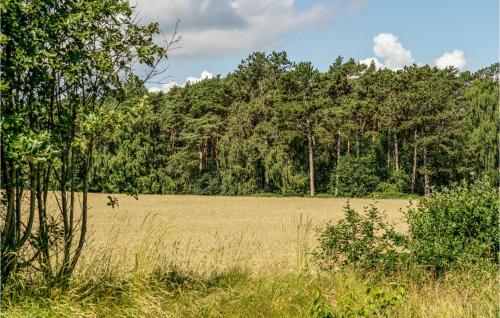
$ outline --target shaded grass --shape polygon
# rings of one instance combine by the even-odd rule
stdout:
[[[498,276],[495,270],[481,268],[451,271],[439,279],[422,277],[418,282],[404,274],[384,278],[351,270],[333,274],[304,272],[291,274],[253,277],[246,269],[234,269],[208,275],[171,268],[158,268],[146,275],[142,272],[132,273],[127,277],[121,277],[108,272],[103,272],[96,276],[74,281],[69,291],[65,292],[43,289],[43,282],[31,282],[28,288],[31,292],[22,291],[12,286],[11,292],[4,293],[2,317],[305,317],[310,316],[312,306],[318,293],[324,298],[327,306],[340,317],[356,317],[363,313],[367,317],[497,317],[499,313],[498,296]],[[397,290],[402,291],[400,299],[385,307],[380,297],[391,298]]]

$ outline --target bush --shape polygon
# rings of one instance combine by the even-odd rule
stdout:
[[[401,255],[399,251],[402,247],[404,243],[403,235],[397,233],[393,226],[385,221],[385,215],[372,205],[364,210],[364,214],[360,214],[353,209],[348,204],[345,208],[345,219],[340,220],[337,224],[332,223],[328,223],[325,228],[319,230],[319,248],[316,250],[315,255],[323,268],[333,270],[350,266],[353,266],[360,269],[372,269],[379,267],[392,266]]]
[[[409,177],[404,171],[401,170],[397,172],[396,171],[392,171],[387,181],[381,182],[377,185],[375,192],[380,195],[388,197],[401,197],[405,195],[404,193],[408,191]]]
[[[338,195],[349,197],[360,197],[365,196],[374,191],[380,180],[377,172],[375,160],[372,156],[364,156],[360,157],[346,156],[340,160],[339,164],[333,172],[331,179],[330,185],[332,193],[335,193],[335,188],[338,187]],[[337,173],[338,175],[338,185],[337,182]]]
[[[499,202],[497,191],[488,181],[484,180],[469,185],[464,182],[453,189],[444,189],[439,193],[435,193],[431,197],[422,199],[416,208],[410,209],[405,216],[409,227],[409,233],[408,248],[413,255],[417,263],[434,267],[438,272],[443,270],[453,263],[474,263],[480,261],[495,261],[498,265],[499,245],[499,216],[498,212]]]
[[[330,270],[350,266],[362,269],[380,269],[389,270],[400,269],[402,265],[422,265],[437,274],[447,270],[453,265],[469,265],[490,263],[499,264],[500,241],[498,227],[499,217],[498,213],[499,201],[497,193],[490,183],[484,180],[470,185],[464,182],[453,189],[444,189],[428,198],[423,198],[416,207],[409,209],[405,216],[409,229],[407,234],[398,234],[392,225],[386,222],[384,215],[373,206],[365,208],[364,215],[358,213],[347,205],[344,218],[336,224],[328,223],[325,228],[319,230],[319,246],[315,253],[322,267]]]
[[[215,172],[205,172],[199,176],[194,185],[194,193],[202,195],[215,195],[219,194],[221,190],[220,187],[220,176]]]

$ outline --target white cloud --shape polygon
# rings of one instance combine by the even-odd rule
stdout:
[[[460,70],[463,70],[465,66],[466,62],[466,60],[463,51],[456,49],[451,52],[451,53],[447,52],[435,60],[435,64],[438,68],[443,69],[447,67],[452,66]]]
[[[175,81],[171,81],[164,84],[160,87],[152,87],[147,90],[150,92],[156,93],[161,92],[165,92],[165,93],[171,90],[172,88],[177,87],[184,87],[187,83],[192,84],[194,84],[206,79],[210,79],[213,78],[213,74],[205,70],[201,73],[200,77],[198,77],[190,76],[186,78],[186,82],[183,84],[179,84]]]
[[[171,90],[173,88],[177,86],[179,86],[175,81],[171,81],[164,84],[160,87],[152,87],[148,89],[149,92],[156,93],[163,91],[163,92],[167,92]]]
[[[391,69],[400,69],[407,65],[411,65],[414,60],[410,51],[404,48],[402,44],[399,41],[398,37],[390,33],[381,33],[374,37],[373,41],[374,45],[373,50],[376,56],[384,60],[384,66]]]
[[[384,66],[377,58],[373,57],[364,59],[358,61],[358,63],[363,64],[370,66],[372,62],[374,62],[376,69],[383,68]]]
[[[205,79],[209,79],[213,78],[213,74],[207,71],[203,71],[201,74],[201,76],[199,78],[195,77],[188,77],[187,76],[186,83],[194,84],[199,82]]]
[[[330,4],[320,3],[299,11],[295,8],[295,0],[166,0],[162,1],[154,0],[136,0],[140,18],[149,21],[158,21],[162,30],[167,34],[171,32],[177,19],[180,19],[179,34],[182,38],[179,44],[180,49],[171,50],[171,56],[207,56],[233,52],[264,49],[275,46],[280,36],[294,31],[323,26],[329,24],[333,17],[334,5]],[[365,1],[355,0],[350,0],[351,5],[357,8],[362,6]]]
[[[400,69],[406,66],[413,64],[414,60],[410,51],[404,48],[402,44],[399,41],[398,37],[390,33],[381,33],[374,37],[373,42],[374,43],[373,50],[376,56],[369,58],[359,60],[358,63],[363,64],[370,65],[372,61],[375,63],[376,68],[388,68],[394,70]],[[453,66],[460,70],[463,70],[466,64],[466,60],[463,51],[456,49],[451,52],[446,52],[441,56],[435,60],[435,64],[438,68],[442,69],[449,66]],[[423,63],[417,63],[418,67],[424,65]]]

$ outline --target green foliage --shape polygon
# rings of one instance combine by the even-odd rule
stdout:
[[[342,158],[339,164],[335,169],[331,176],[331,191],[335,193],[335,188],[338,187],[338,195],[349,197],[360,197],[365,196],[375,190],[380,181],[379,175],[377,171],[376,164],[374,158],[370,155],[359,157],[349,155]]]
[[[375,191],[372,195],[375,195],[391,197],[399,197],[404,196],[404,193],[408,193],[409,177],[404,171],[400,170],[398,171],[392,171],[387,181],[383,181],[378,184]]]
[[[409,194],[416,195],[429,194],[431,187],[439,188],[475,174],[497,178],[498,155],[495,151],[498,127],[498,85],[489,75],[460,73],[453,69],[441,70],[427,66],[414,66],[398,71],[363,66],[351,59],[338,58],[325,73],[320,72],[307,62],[292,63],[284,52],[261,53],[257,52],[244,59],[232,73],[158,93],[149,93],[138,83],[131,83],[120,99],[129,111],[116,110],[112,116],[129,125],[104,133],[97,147],[96,165],[92,172],[90,187],[94,191],[161,193],[238,194],[272,193],[286,195],[303,195],[315,188],[316,193],[351,197],[364,196],[402,197]],[[110,119],[98,119],[97,123],[115,125]],[[116,101],[110,100],[108,109],[113,109]]]
[[[313,318],[335,318],[336,316],[330,308],[327,302],[318,290],[315,290],[314,294],[314,298],[312,306],[310,310],[310,317]]]
[[[319,246],[315,253],[320,265],[329,271],[347,267],[353,267],[363,270],[377,269],[389,273],[407,266],[422,266],[438,275],[454,266],[492,263],[499,264],[500,240],[498,233],[498,208],[500,203],[497,192],[486,179],[470,184],[463,182],[450,190],[446,188],[427,198],[421,199],[417,207],[411,207],[407,212],[405,217],[409,227],[407,234],[401,234],[395,231],[394,227],[385,220],[385,216],[373,206],[364,210],[364,214],[359,214],[348,205],[345,209],[345,218],[336,223],[330,223],[318,231]]]
[[[367,288],[364,295],[360,295],[353,292],[349,294],[343,299],[339,303],[337,306],[339,308],[333,317],[344,318],[367,317],[392,317],[391,311],[400,306],[403,302],[407,289],[403,286],[399,286],[395,284],[389,284],[389,288],[384,289],[377,286]]]
[[[418,264],[429,266],[440,272],[457,263],[462,263],[466,264],[487,261],[498,263],[500,240],[498,233],[499,216],[498,212],[499,202],[497,190],[485,179],[471,184],[464,182],[451,189],[444,189],[440,192],[420,201],[417,207],[411,208],[407,213],[406,217],[409,228],[409,236],[408,245],[410,253]]]
[[[195,193],[203,195],[214,195],[219,194],[221,190],[220,191],[221,183],[220,176],[214,172],[205,172],[198,178],[193,190]]]
[[[394,266],[401,256],[400,251],[404,244],[404,237],[396,232],[395,228],[385,220],[385,216],[375,206],[371,206],[365,209],[363,214],[358,213],[348,205],[344,208],[345,218],[336,223],[328,223],[325,227],[318,230],[319,236],[319,246],[315,253],[315,255],[322,267],[329,270],[336,270],[348,267],[354,267],[363,270],[368,270],[378,268],[388,268]]]
[[[0,102],[2,111],[0,145],[2,186],[8,199],[0,207],[1,223],[0,262],[2,283],[14,272],[24,268],[37,269],[53,284],[66,288],[85,244],[88,218],[88,193],[91,188],[116,190],[109,177],[124,183],[136,176],[139,184],[152,183],[152,178],[143,170],[132,176],[111,174],[104,170],[95,179],[99,184],[89,185],[94,164],[96,145],[109,131],[118,130],[125,117],[121,108],[131,105],[140,110],[144,104],[143,81],[133,75],[133,63],[139,63],[153,69],[166,55],[166,49],[153,41],[153,35],[160,31],[157,23],[138,25],[134,12],[128,1],[121,0],[85,1],[26,1],[12,0],[1,3],[1,95]],[[128,95],[128,85],[135,83],[135,97],[129,105],[121,104]],[[111,158],[128,168],[135,164],[119,156],[129,153],[125,152]],[[50,207],[48,196],[49,190],[58,203],[56,208]],[[81,200],[75,199],[75,192],[82,192]],[[130,191],[136,191],[137,187],[132,184]],[[157,182],[153,187],[161,188]]]

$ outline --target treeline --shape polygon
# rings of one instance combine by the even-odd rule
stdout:
[[[296,195],[323,193],[341,196],[363,196],[375,193],[392,195],[409,194],[428,194],[433,187],[447,186],[456,181],[487,175],[494,182],[498,182],[499,81],[499,67],[498,63],[474,73],[449,68],[442,70],[428,66],[412,66],[396,71],[358,64],[352,59],[345,61],[339,56],[326,72],[320,72],[307,62],[294,63],[289,60],[285,52],[266,54],[258,52],[249,56],[232,72],[227,75],[172,89],[167,93],[149,93],[140,82],[130,81],[127,87],[126,107],[121,107],[121,120],[126,123],[103,135],[96,147],[96,157],[90,181],[91,191],[146,193],[244,194],[269,193]],[[108,101],[108,108],[116,107],[116,101]]]

